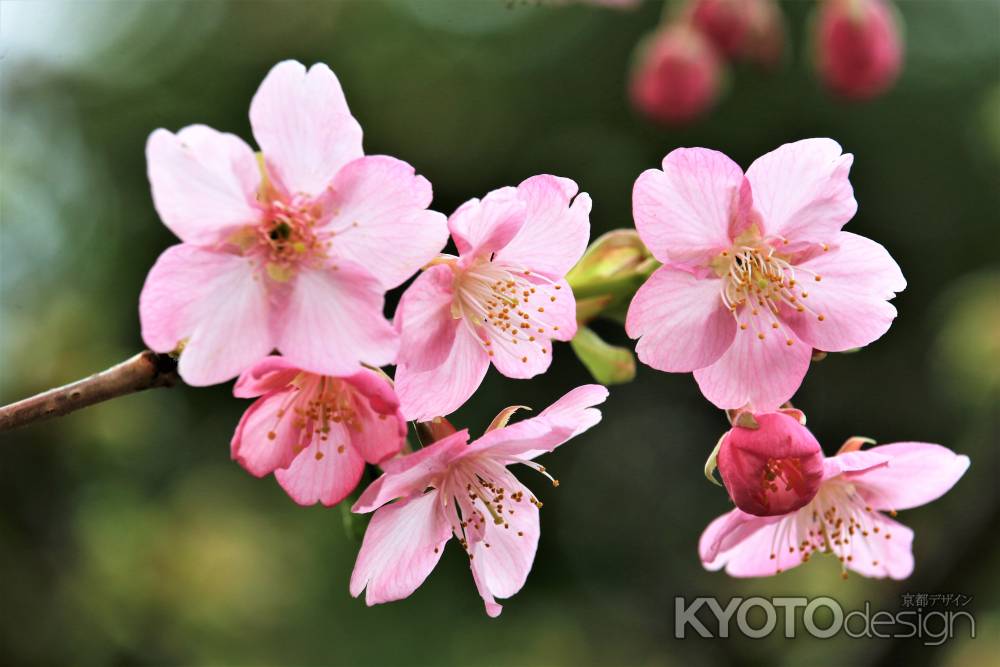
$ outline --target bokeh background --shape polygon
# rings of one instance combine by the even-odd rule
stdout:
[[[0,7],[0,214],[0,364],[0,400],[4,403],[107,367],[141,349],[136,302],[146,271],[173,239],[155,216],[145,175],[144,142],[153,128],[205,123],[249,139],[248,102],[267,69],[283,58],[326,62],[337,72],[365,132],[365,151],[405,158],[433,182],[436,208],[448,213],[465,199],[544,171],[572,177],[594,197],[593,233],[631,225],[630,194],[634,178],[678,145],[720,148],[742,164],[788,140],[832,136],[857,157],[851,177],[861,209],[848,228],[886,244],[903,268],[910,285],[895,301],[902,315],[884,338],[857,354],[834,355],[813,367],[796,399],[829,455],[849,436],[940,442],[973,458],[972,468],[951,493],[937,503],[900,514],[916,531],[916,573],[908,582],[840,578],[834,559],[821,559],[773,579],[737,580],[701,569],[695,547],[704,525],[728,508],[725,493],[705,482],[700,468],[727,422],[699,394],[692,378],[640,368],[636,382],[613,388],[603,423],[544,462],[563,482],[558,490],[527,469],[521,475],[545,503],[540,551],[527,585],[494,621],[485,617],[461,551],[450,544],[437,570],[409,600],[370,609],[348,595],[347,583],[358,544],[345,533],[340,508],[296,507],[271,479],[255,480],[229,459],[228,439],[246,403],[229,396],[230,388],[155,390],[0,436],[0,661],[9,664],[209,664],[396,665],[989,664],[1000,650],[1000,526],[997,489],[1000,399],[1000,4],[995,0],[903,1],[908,49],[905,70],[896,88],[869,104],[844,104],[829,96],[812,77],[806,26],[812,2],[784,2],[791,38],[786,60],[776,72],[733,69],[725,99],[711,115],[684,129],[658,129],[631,111],[625,92],[631,50],[657,22],[662,3],[647,2],[632,10],[485,0],[411,0],[348,2],[1,2]],[[918,640],[810,639],[673,640],[674,596],[833,595],[850,608],[898,609],[906,592],[972,595],[978,636],[927,649]],[[589,377],[565,344],[548,374],[529,382],[508,381],[491,372],[477,397],[452,420],[480,432],[499,409],[513,403],[543,406]],[[612,342],[627,343],[620,327],[603,323],[597,329]]]

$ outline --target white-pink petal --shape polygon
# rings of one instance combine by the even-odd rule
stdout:
[[[519,198],[517,188],[505,187],[490,192],[480,200],[476,199],[469,200],[457,209],[448,219],[449,230],[462,258],[470,261],[479,255],[488,255],[501,249],[513,239],[525,222],[526,203]]]
[[[469,399],[481,383],[489,366],[489,357],[481,342],[464,321],[455,321],[455,331],[452,346],[446,359],[438,367],[424,371],[412,370],[404,364],[397,367],[395,378],[396,390],[400,400],[402,414],[409,420],[425,421],[441,416],[446,416],[460,407]]]
[[[523,181],[517,188],[518,197],[525,203],[525,222],[511,241],[497,253],[495,260],[545,275],[554,280],[561,279],[579,260],[586,248],[589,238],[591,201],[589,195],[582,193],[577,196],[578,186],[573,180],[549,175],[538,175]]]
[[[263,153],[270,174],[276,185],[290,195],[299,193],[317,196],[329,187],[338,171],[349,162],[362,156],[362,129],[349,111],[341,86],[335,74],[324,64],[313,65],[308,71],[301,63],[289,60],[275,65],[264,79],[253,98],[250,108],[250,120],[255,138]]]
[[[186,383],[196,386],[216,384],[234,378],[270,352],[273,345],[268,323],[268,302],[266,293],[260,282],[253,279],[254,267],[245,259],[232,254],[210,251],[186,243],[167,248],[150,270],[140,296],[139,307],[143,341],[156,352],[169,352],[184,344],[179,364],[179,372]]]
[[[755,160],[745,173],[752,186],[754,207],[762,215],[764,231],[769,235],[775,235],[793,241],[829,242],[856,213],[857,207],[848,175],[854,158],[851,154],[842,154],[841,146],[831,139],[813,138],[785,144]]]
[[[453,347],[457,328],[464,325],[453,317],[452,310],[454,273],[448,265],[437,265],[426,270],[409,286],[400,299],[396,312],[394,323],[401,336],[401,342],[398,360],[399,365],[406,365],[409,371],[426,371],[441,365],[448,357]]]
[[[916,442],[902,442],[873,447],[866,452],[888,458],[886,465],[852,474],[848,476],[874,508],[885,510],[902,510],[926,504],[940,497],[952,488],[968,469],[970,461],[967,456],[959,455],[940,445]]]
[[[739,166],[720,152],[702,148],[678,148],[663,159],[663,171],[651,169],[640,175],[633,188],[633,215],[640,237],[656,258],[662,262],[704,261],[730,246],[729,229],[734,214],[738,209],[739,194],[744,175]]]
[[[720,409],[740,408],[750,404],[756,412],[774,411],[791,398],[800,386],[808,368],[813,349],[801,341],[793,338],[793,344],[789,346],[785,335],[773,330],[766,331],[764,340],[760,340],[754,330],[737,330],[732,344],[719,360],[709,366],[694,371],[694,376],[704,396]]]
[[[362,363],[377,367],[392,363],[398,351],[398,334],[383,315],[384,288],[378,280],[356,265],[342,262],[325,269],[302,269],[294,280],[283,309],[275,316],[281,327],[278,340],[278,348],[294,365],[314,373],[337,376],[350,375],[358,371]]]
[[[713,277],[699,278],[685,271],[666,266],[658,269],[637,291],[629,307],[626,319],[626,331],[630,337],[639,339],[636,350],[640,360],[651,367],[668,372],[688,372],[714,364],[732,344],[736,331],[736,323],[730,311],[723,305],[720,295],[722,281]]]
[[[331,216],[323,224],[337,232],[330,249],[333,259],[345,259],[364,266],[379,279],[387,289],[398,286],[431,260],[443,249],[448,237],[447,221],[445,215],[426,209],[432,199],[432,187],[425,177],[415,174],[414,168],[405,162],[388,156],[367,156],[350,162],[340,170],[332,184],[333,192],[327,200]]]
[[[350,582],[350,593],[357,598],[367,587],[366,602],[369,606],[408,597],[419,587],[437,564],[444,546],[451,536],[451,526],[442,514],[438,492],[434,490],[411,499],[387,505],[376,511],[366,531]]]
[[[261,177],[253,151],[240,139],[232,134],[222,133],[203,125],[192,125],[175,134],[161,128],[151,133],[146,146],[147,168],[155,207],[163,223],[182,240],[189,243],[216,244],[246,225],[257,224],[261,215],[254,199]]]

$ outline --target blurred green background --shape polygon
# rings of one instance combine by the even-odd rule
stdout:
[[[636,382],[613,389],[602,424],[544,461],[563,482],[558,490],[527,469],[520,474],[545,503],[540,551],[528,583],[496,621],[485,617],[461,551],[452,545],[429,580],[409,600],[370,609],[348,595],[347,584],[357,545],[344,535],[339,508],[297,508],[271,479],[255,480],[229,459],[228,439],[246,403],[230,397],[228,386],[149,391],[0,436],[0,661],[7,664],[204,664],[403,665],[988,664],[1000,650],[1000,513],[997,490],[1000,395],[1000,4],[995,0],[902,2],[908,45],[905,72],[892,92],[868,104],[847,105],[828,96],[812,77],[805,33],[811,2],[785,2],[791,43],[784,66],[772,74],[738,67],[717,110],[689,128],[669,130],[650,125],[630,111],[624,89],[632,47],[656,23],[662,4],[648,1],[632,11],[490,0],[413,0],[349,2],[1,2],[0,7],[0,173],[1,401],[5,403],[109,366],[141,349],[136,302],[146,271],[173,239],[155,216],[145,175],[144,142],[153,129],[201,122],[251,139],[247,117],[250,98],[269,67],[283,58],[326,62],[336,71],[365,133],[366,153],[389,153],[410,162],[435,185],[434,208],[448,213],[465,199],[544,171],[571,177],[594,197],[593,234],[631,225],[630,194],[634,178],[678,145],[720,148],[743,165],[786,140],[830,135],[856,156],[852,178],[860,208],[849,229],[884,243],[902,266],[910,286],[894,301],[902,314],[886,336],[858,354],[834,355],[813,367],[796,399],[829,455],[849,436],[940,442],[973,458],[971,470],[942,501],[900,515],[916,532],[916,572],[908,582],[840,578],[833,559],[820,559],[776,578],[738,581],[701,569],[695,547],[705,524],[729,507],[724,493],[704,480],[700,468],[727,423],[699,394],[691,376],[661,374],[641,366]],[[896,610],[904,592],[970,594],[979,636],[925,649],[918,640],[784,639],[673,640],[674,596],[832,595],[848,606]],[[514,402],[541,407],[589,377],[564,344],[549,373],[531,382],[508,381],[491,371],[478,396],[452,420],[479,433],[499,409]],[[605,323],[600,334],[625,345],[622,329]]]

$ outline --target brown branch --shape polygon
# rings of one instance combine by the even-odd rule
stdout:
[[[89,377],[61,387],[55,388],[0,408],[0,432],[8,430],[53,417],[66,415],[79,409],[118,397],[152,388],[169,387],[179,382],[175,360],[167,354],[159,354],[146,350],[130,359]]]

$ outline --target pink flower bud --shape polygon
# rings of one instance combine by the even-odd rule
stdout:
[[[635,107],[650,118],[663,123],[674,124],[688,122],[706,111],[718,97],[720,79],[720,62],[711,45],[699,32],[685,25],[674,25],[658,31],[640,43],[630,85],[630,96]]]
[[[896,10],[883,0],[827,0],[821,8],[816,26],[817,66],[820,75],[828,87],[842,96],[855,99],[871,98],[886,90],[896,79],[902,64],[903,46],[899,18]]]
[[[729,495],[739,509],[757,516],[778,516],[794,511],[810,502],[816,494],[823,479],[823,453],[816,438],[795,417],[782,413],[755,414],[748,424],[757,423],[757,428],[735,425],[724,437],[717,457],[718,469]]]
[[[774,0],[695,0],[689,9],[691,23],[707,37],[720,53],[731,59],[743,59],[769,66],[776,64],[781,56],[784,43],[784,29],[781,11]]]

